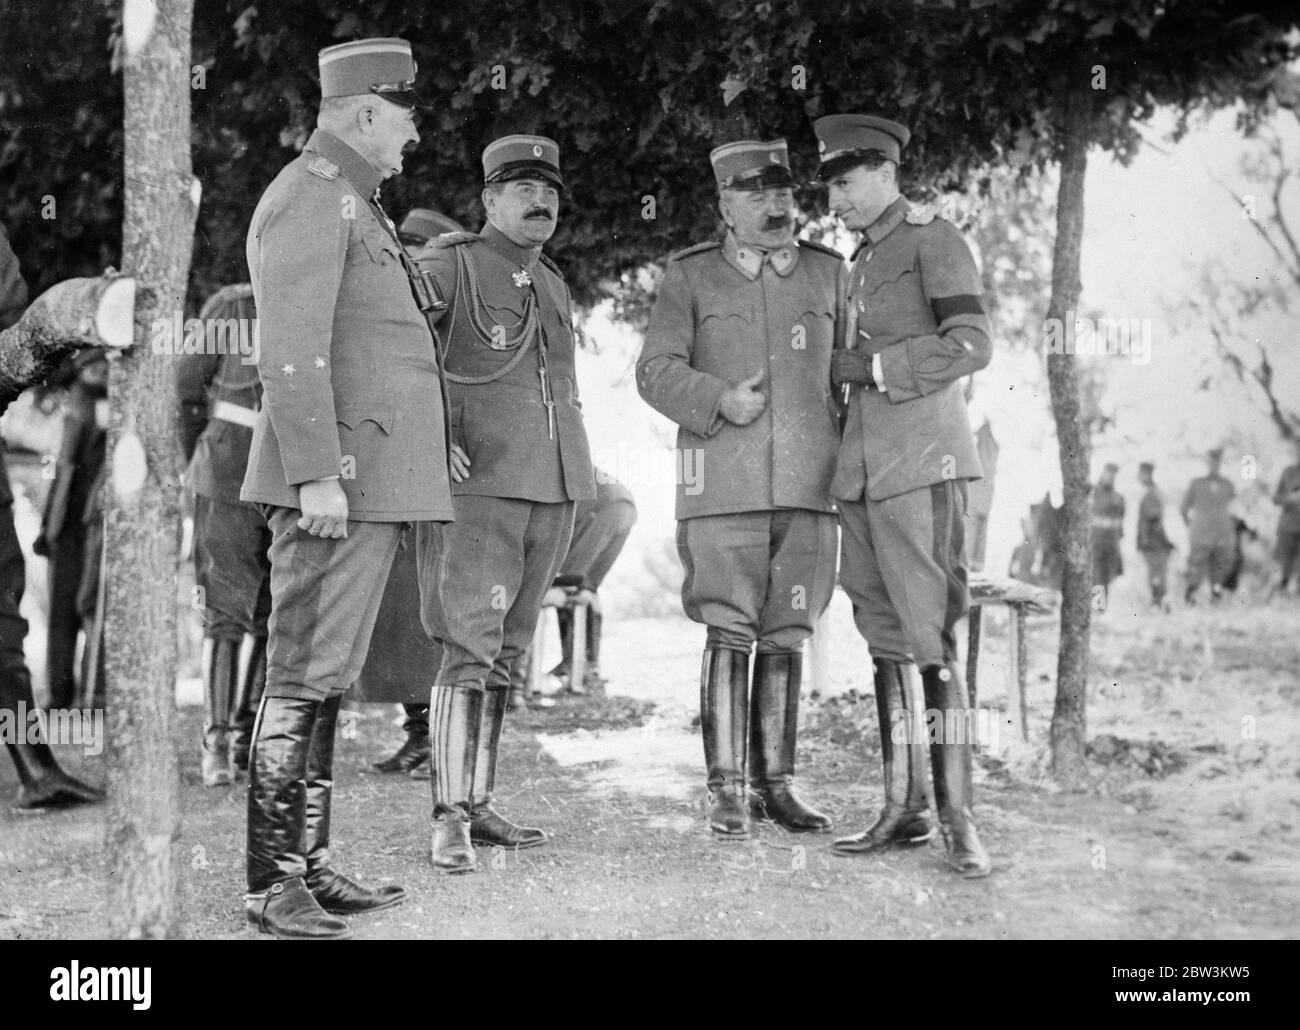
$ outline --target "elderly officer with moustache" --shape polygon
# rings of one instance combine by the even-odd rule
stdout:
[[[261,328],[262,407],[255,425],[241,499],[263,505],[270,528],[271,598],[267,680],[257,718],[249,764],[247,918],[261,929],[281,937],[338,938],[350,935],[339,915],[387,907],[406,899],[402,887],[365,888],[330,869],[328,848],[335,731],[342,695],[362,668],[388,574],[406,525],[448,522],[452,517],[444,397],[437,343],[413,289],[414,268],[379,200],[379,184],[402,170],[404,151],[420,139],[414,124],[414,66],[408,42],[396,39],[366,39],[320,51],[321,106],[317,126],[302,154],[281,171],[257,204],[248,234],[247,257]]]
[[[440,598],[425,596],[426,627],[446,652],[432,697],[433,813],[431,860],[437,871],[462,874],[476,868],[473,842],[518,849],[543,844],[549,838],[541,829],[512,824],[491,806],[498,753],[513,663],[528,646],[545,596],[565,555],[573,528],[575,502],[596,496],[592,468],[577,392],[571,298],[563,276],[541,249],[555,231],[561,181],[557,143],[540,135],[509,135],[490,143],[483,152],[485,226],[480,233],[441,235],[422,265],[447,302],[440,325],[445,338],[454,460],[455,524],[422,530],[421,557],[427,575],[441,583]]]
[[[709,828],[720,839],[743,839],[751,832],[751,814],[763,815],[791,831],[828,831],[830,818],[804,803],[792,790],[803,644],[832,595],[836,561],[836,523],[829,490],[838,440],[838,412],[830,391],[830,364],[843,296],[844,261],[838,252],[795,238],[792,181],[785,140],[740,141],[716,148],[711,155],[726,231],[724,237],[677,253],[669,261],[637,369],[638,389],[646,402],[679,425],[677,447],[684,462],[692,451],[701,470],[700,489],[677,484],[678,550],[686,570],[682,604],[689,618],[708,626],[701,673],[701,723],[710,797]],[[746,768],[754,790],[753,807],[746,791]],[[749,657],[756,646],[751,694]]]
[[[926,710],[966,727],[967,694],[957,660],[954,627],[969,607],[964,546],[967,480],[982,477],[960,380],[989,364],[992,328],[983,307],[981,282],[971,252],[956,227],[932,214],[914,211],[898,187],[898,167],[911,132],[901,124],[871,115],[833,115],[815,122],[822,162],[818,174],[829,186],[829,207],[849,229],[863,234],[850,270],[846,347],[833,356],[832,375],[836,388],[846,388],[849,408],[831,491],[838,501],[842,539],[841,581],[853,604],[856,624],[871,648],[884,763],[886,800],[879,819],[862,833],[833,842],[840,853],[861,854],[930,838],[922,754],[911,740],[914,717],[909,665],[920,667]],[[972,819],[970,741],[964,731],[959,740],[931,737],[930,750],[936,804],[951,867],[967,878],[987,875],[992,867]]]

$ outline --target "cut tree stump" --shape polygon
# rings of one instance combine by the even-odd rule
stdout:
[[[108,273],[98,278],[76,278],[57,283],[34,300],[17,323],[0,333],[0,394],[13,394],[44,380],[70,350],[97,347],[120,349],[130,346],[134,338],[136,284],[134,278]]]

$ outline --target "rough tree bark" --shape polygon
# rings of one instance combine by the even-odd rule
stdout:
[[[69,350],[99,346],[119,348],[131,345],[133,337],[133,312],[135,300],[135,281],[128,277],[108,275],[100,278],[77,278],[56,284],[31,303],[20,320],[0,334],[0,395],[19,391],[46,378]]]
[[[136,305],[135,347],[113,363],[110,375],[109,486],[106,502],[106,678],[109,703],[107,848],[109,864],[108,930],[112,938],[162,938],[180,935],[178,896],[179,774],[172,738],[177,642],[176,580],[181,523],[172,357],[150,353],[150,328],[155,318],[171,319],[184,300],[198,196],[190,161],[190,45],[192,0],[125,0],[123,11],[125,123],[125,205],[122,267],[149,288],[147,301]]]
[[[1064,507],[1061,545],[1063,552],[1062,598],[1055,706],[1050,728],[1051,768],[1054,778],[1066,789],[1080,789],[1086,778],[1086,700],[1091,606],[1090,479],[1090,439],[1080,419],[1080,396],[1075,357],[1069,353],[1047,353],[1047,371],[1063,481]],[[1089,139],[1090,96],[1080,88],[1069,96],[1066,106],[1051,293],[1047,316],[1069,332],[1081,291],[1080,262],[1084,215],[1084,185]]]

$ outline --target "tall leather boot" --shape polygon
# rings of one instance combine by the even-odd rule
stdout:
[[[927,817],[928,805],[925,788],[925,751],[913,738],[917,724],[907,680],[909,665],[886,659],[875,659],[873,666],[884,775],[885,803],[876,822],[860,833],[835,840],[831,849],[842,854],[868,854],[880,852],[896,845],[916,845],[929,840],[934,833]],[[903,742],[895,742],[896,726],[902,728]]]
[[[407,738],[396,753],[383,760],[373,763],[373,768],[383,773],[412,772],[429,761],[431,749],[429,739],[429,705],[403,704],[406,716],[403,726]]]
[[[432,782],[434,805],[432,818],[431,861],[436,871],[454,874],[473,872],[476,868],[476,858],[470,834],[473,782],[484,703],[484,690],[481,684],[456,684],[435,686],[431,708],[433,777]]]
[[[352,936],[345,921],[324,911],[305,883],[307,864],[303,852],[307,764],[312,735],[323,702],[305,699],[264,696],[256,721],[250,755],[247,809],[247,871],[246,918],[261,931],[283,938],[342,939]]]
[[[750,835],[751,827],[749,808],[746,797],[746,765],[749,664],[749,653],[710,647],[703,654],[701,682],[701,722],[709,795],[709,826],[715,837],[724,840],[744,840]]]
[[[240,639],[212,638],[204,681],[205,703],[205,722],[203,732],[201,759],[202,782],[206,786],[224,786],[233,783],[228,735],[231,728],[232,704],[237,688]]]
[[[979,839],[972,813],[971,749],[969,739],[959,743],[946,740],[950,712],[965,712],[968,706],[967,693],[955,663],[928,666],[921,671],[926,707],[943,713],[944,732],[939,741],[930,744],[935,800],[950,866],[965,878],[986,877],[991,871],[991,860]]]
[[[324,911],[336,914],[349,914],[386,908],[406,900],[407,894],[403,887],[392,885],[370,890],[330,868],[329,851],[334,749],[338,716],[342,700],[341,694],[322,703],[313,728],[307,756],[302,851],[306,864],[305,884]]]
[[[230,745],[232,767],[237,781],[247,772],[253,726],[265,687],[267,671],[267,641],[265,637],[253,636],[247,667],[234,703],[233,726]]]
[[[5,744],[15,765],[20,784],[15,807],[30,811],[102,803],[106,795],[100,790],[90,786],[63,771],[47,743],[43,742],[32,744],[23,742]],[[20,734],[26,727],[19,727]]]
[[[491,805],[500,743],[508,697],[508,687],[490,686],[484,691],[482,721],[478,741],[473,779],[470,836],[474,844],[520,849],[534,847],[547,843],[548,835],[539,828],[519,826],[502,817]]]
[[[756,654],[750,715],[749,777],[761,817],[769,819],[791,832],[827,832],[832,825],[829,817],[805,804],[793,791],[802,654],[760,652]]]

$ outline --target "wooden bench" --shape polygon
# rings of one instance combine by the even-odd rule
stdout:
[[[978,664],[981,644],[983,607],[991,605],[1005,605],[1010,609],[1009,632],[1009,658],[1007,684],[1008,718],[1013,732],[1022,739],[1028,738],[1025,717],[1027,681],[1027,619],[1030,614],[1051,614],[1058,610],[1059,595],[1057,591],[1009,578],[972,574],[969,579],[970,609],[968,619],[967,684],[971,708],[977,707]],[[809,647],[808,662],[811,688],[824,694],[829,682],[829,639],[828,612],[824,612],[818,621]]]

